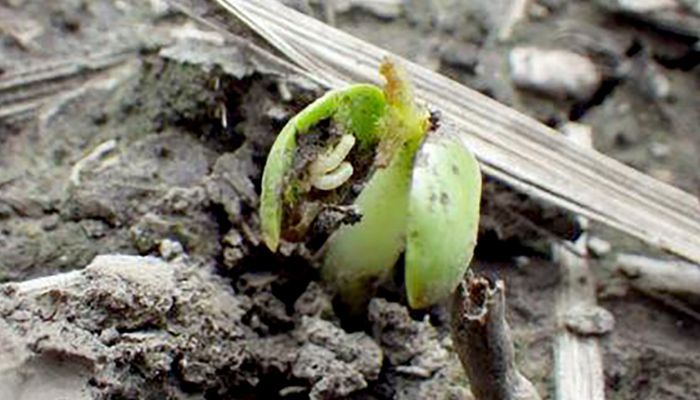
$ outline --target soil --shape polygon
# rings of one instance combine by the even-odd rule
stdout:
[[[342,312],[305,253],[290,246],[273,255],[261,243],[256,212],[262,167],[274,137],[289,118],[324,91],[308,79],[251,53],[245,45],[194,30],[194,24],[161,2],[0,0],[0,85],[0,131],[0,282],[0,358],[0,399],[69,398],[341,398],[374,399],[470,398],[468,383],[453,350],[443,305],[424,312],[409,311],[398,289],[388,288],[372,301],[360,322]],[[692,39],[613,15],[589,2],[541,0],[506,42],[495,40],[487,4],[435,0],[428,2],[407,1],[400,16],[377,15],[359,6],[334,15],[340,28],[431,67],[557,128],[572,120],[593,126],[595,148],[687,191],[700,193],[698,48]],[[555,298],[561,282],[559,267],[550,261],[547,247],[553,236],[576,237],[579,229],[571,216],[513,193],[488,189],[484,193],[485,215],[473,270],[506,281],[509,325],[513,328],[519,365],[545,398],[553,398],[553,338],[556,333]],[[614,270],[611,260],[617,250],[647,251],[639,243],[595,226],[594,233],[612,241],[613,253],[593,262],[601,305],[615,316],[615,329],[602,337],[607,398],[700,399],[700,322],[634,290]],[[606,51],[603,85],[591,99],[562,101],[514,88],[508,75],[507,54],[516,45],[575,47],[590,37],[599,38]],[[68,78],[9,85],[59,65],[78,65]],[[650,74],[662,74],[670,82],[670,95],[660,97],[648,84]],[[27,112],[10,109],[15,104],[40,104]],[[104,68],[93,60],[115,60]]]

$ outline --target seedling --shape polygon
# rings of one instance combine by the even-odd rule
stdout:
[[[424,308],[445,299],[458,285],[472,258],[478,226],[481,180],[478,163],[469,151],[433,127],[429,112],[414,100],[412,90],[402,70],[390,62],[384,62],[379,70],[387,81],[383,90],[373,85],[359,84],[329,92],[308,106],[287,123],[272,146],[263,174],[260,211],[263,239],[272,252],[277,250],[281,239],[304,242],[325,210],[343,210],[349,214],[333,227],[319,253],[322,258],[324,278],[335,285],[343,301],[353,307],[363,304],[375,286],[389,276],[401,253],[405,251],[405,284],[409,305],[414,308]]]

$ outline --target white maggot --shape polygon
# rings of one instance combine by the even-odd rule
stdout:
[[[342,136],[337,145],[332,149],[324,154],[318,155],[316,159],[309,165],[309,172],[312,177],[320,176],[335,170],[340,166],[354,146],[356,141],[355,136],[348,134]]]
[[[316,176],[312,180],[312,186],[318,189],[327,191],[336,189],[348,180],[353,173],[353,167],[349,162],[343,161],[333,170],[323,175]]]

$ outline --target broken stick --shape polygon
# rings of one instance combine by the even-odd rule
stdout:
[[[540,397],[532,384],[518,370],[515,363],[513,343],[508,325],[505,319],[505,290],[503,281],[492,282],[482,277],[468,277],[456,291],[452,298],[451,319],[451,330],[455,347],[470,382],[472,393],[477,400],[539,400]]]

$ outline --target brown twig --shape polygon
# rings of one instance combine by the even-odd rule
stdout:
[[[455,347],[469,380],[473,395],[479,400],[534,400],[540,398],[534,387],[518,370],[515,363],[513,342],[505,317],[505,290],[503,280],[492,283],[482,277],[468,277],[453,295],[451,326],[452,335]]]

